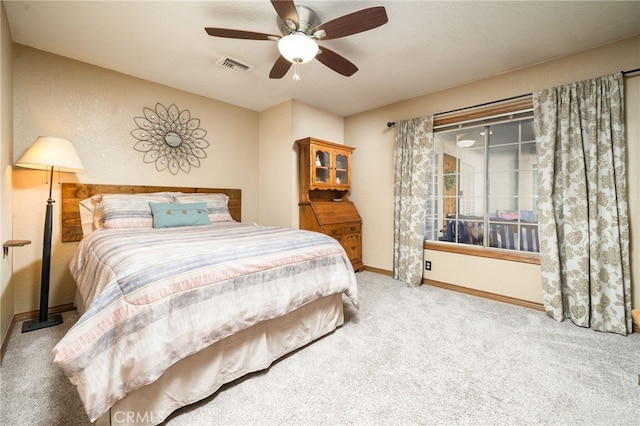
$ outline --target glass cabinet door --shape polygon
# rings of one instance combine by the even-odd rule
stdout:
[[[335,185],[349,185],[349,160],[348,156],[343,154],[337,153],[335,157]]]
[[[314,149],[314,167],[312,167],[313,173],[312,180],[315,185],[331,184],[331,168],[330,153],[331,152],[319,149]]]
[[[350,152],[321,147],[312,147],[311,181],[310,184],[312,189],[318,189],[327,190],[331,189],[344,190],[348,190],[350,183]]]

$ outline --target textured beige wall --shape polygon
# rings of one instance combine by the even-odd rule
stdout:
[[[302,103],[298,101],[293,101],[293,137],[294,141],[302,138],[313,137],[329,141],[340,144],[344,144],[344,119],[324,111]]]
[[[457,109],[520,95],[562,84],[640,67],[640,37],[635,37],[574,55],[490,78],[463,86],[418,97],[350,117],[345,120],[345,144],[358,148],[353,158],[353,179],[351,199],[356,203],[363,218],[363,257],[365,265],[386,270],[392,270],[393,250],[393,151],[395,131],[386,127],[387,122]],[[446,253],[427,253],[426,257],[433,261],[433,270],[424,277],[479,290],[504,294],[535,302],[541,302],[539,268],[524,264],[502,261],[480,262],[475,257]],[[628,91],[628,104],[635,104],[635,112],[630,107],[627,111],[627,124],[630,130],[629,193],[640,193],[639,158],[637,149],[640,142],[637,129],[640,116],[636,111],[640,98],[637,89]],[[633,234],[631,243],[635,250],[631,258],[639,258],[640,238],[640,209],[636,194],[631,218]],[[634,306],[640,307],[640,284],[634,284]],[[636,264],[633,276],[640,278]],[[428,79],[428,69],[424,76]]]
[[[286,101],[280,104],[260,113],[260,148],[259,153],[260,175],[260,217],[260,225],[291,227],[294,219],[289,195],[295,188],[295,182],[291,177],[290,151],[289,147],[292,139],[292,115],[293,101]]]
[[[298,199],[297,147],[294,140],[311,136],[339,143],[343,141],[344,120],[342,118],[294,100],[289,100],[260,113],[260,223],[266,225],[299,228]]]
[[[12,228],[13,224],[12,217],[12,176],[13,104],[12,42],[4,4],[0,2],[0,238],[1,242],[12,239]],[[12,262],[15,251],[20,256],[20,249],[10,249],[9,256],[4,259],[0,260],[0,346],[4,342],[14,314],[13,300],[14,296],[14,287],[12,279]]]
[[[39,135],[61,136],[72,141],[87,170],[84,174],[56,174],[54,181],[54,199],[59,200],[58,181],[76,181],[94,183],[221,187],[242,188],[243,222],[257,222],[259,213],[258,184],[258,113],[234,106],[19,45],[14,45],[14,162]],[[181,110],[188,109],[192,118],[200,118],[200,127],[208,132],[205,138],[210,144],[200,168],[193,168],[189,174],[181,172],[174,176],[167,170],[158,173],[154,165],[142,163],[143,154],[134,150],[135,138],[129,133],[136,128],[134,117],[142,116],[144,107],[155,108],[156,102],[168,106],[175,103]],[[48,194],[45,172],[16,168],[13,172],[14,199],[14,239],[32,239],[33,244],[20,250],[20,256],[14,256],[15,313],[37,310],[45,207]],[[73,301],[75,286],[67,268],[76,243],[61,243],[59,209],[56,203],[54,214],[50,307]]]

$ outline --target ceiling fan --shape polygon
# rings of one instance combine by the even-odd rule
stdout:
[[[275,62],[268,76],[273,79],[282,78],[288,71],[292,64],[299,64],[307,62],[315,58],[329,68],[345,76],[352,76],[358,69],[353,63],[337,53],[325,47],[319,48],[317,41],[335,39],[374,29],[389,21],[384,7],[380,6],[363,9],[334,19],[321,24],[316,14],[310,7],[295,4],[293,0],[270,0],[278,16],[278,22],[282,35],[276,35],[240,30],[206,27],[205,31],[211,36],[237,39],[277,41],[281,56]],[[299,79],[296,71],[293,79]]]

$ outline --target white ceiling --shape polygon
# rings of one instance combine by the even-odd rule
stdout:
[[[219,27],[275,34],[279,34],[275,11],[268,0],[237,1],[59,1],[4,0],[14,42],[50,52],[257,111],[262,111],[291,98],[339,116],[348,116],[399,101],[478,80],[640,34],[640,1],[330,1],[296,0],[300,4],[311,7],[323,22],[366,7],[384,5],[389,19],[387,24],[367,32],[319,43],[346,57],[360,70],[350,77],[341,76],[317,61],[300,66],[301,82],[292,81],[293,67],[282,80],[269,79],[268,74],[278,55],[276,42],[217,38],[206,35],[203,27]],[[217,64],[225,56],[252,66],[248,72],[235,71]]]

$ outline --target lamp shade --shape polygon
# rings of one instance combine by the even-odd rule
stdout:
[[[290,62],[299,64],[308,62],[315,58],[319,49],[317,42],[304,34],[293,33],[281,38],[278,42],[278,48],[282,56]]]
[[[16,166],[25,168],[47,170],[54,168],[62,172],[84,172],[86,171],[80,159],[71,142],[65,139],[56,137],[40,136],[35,141],[16,162]]]

